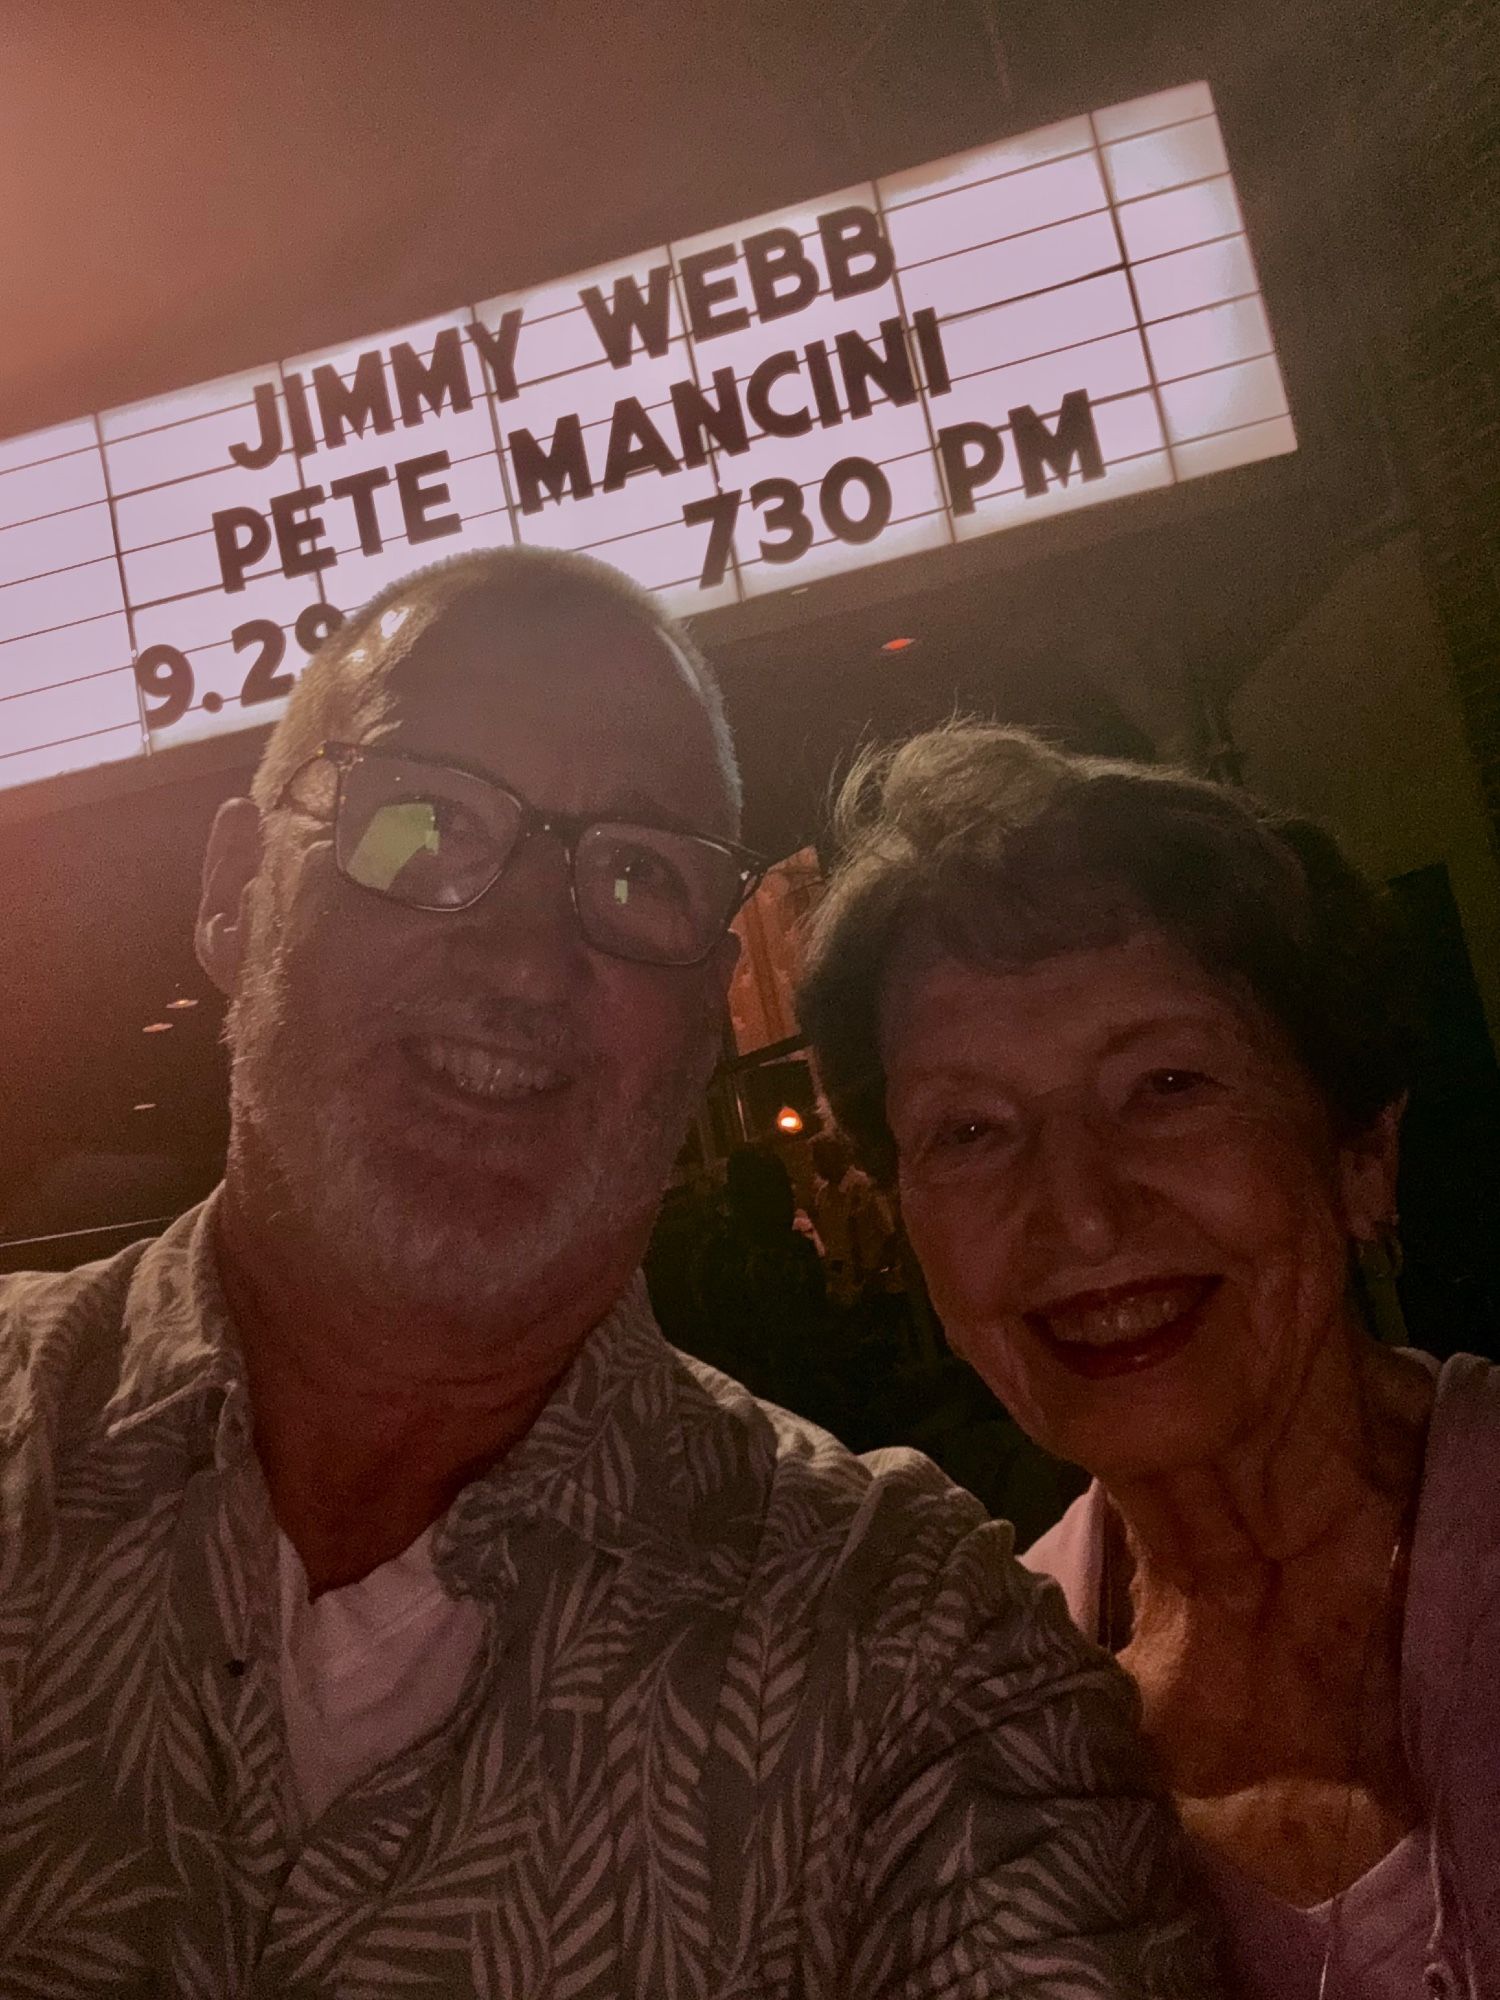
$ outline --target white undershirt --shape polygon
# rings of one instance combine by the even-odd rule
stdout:
[[[285,1535],[277,1533],[281,1608],[281,1689],[294,1791],[306,1825],[317,1819],[334,1799],[360,1779],[441,1724],[453,1708],[481,1643],[485,1615],[477,1602],[450,1597],[438,1579],[430,1556],[436,1523],[403,1552],[355,1584],[326,1592],[310,1603],[303,1564]]]

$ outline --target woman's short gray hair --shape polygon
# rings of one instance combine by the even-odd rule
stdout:
[[[828,1102],[868,1168],[886,1182],[896,1174],[879,1040],[882,990],[894,953],[913,942],[989,969],[1020,970],[1060,952],[1115,943],[1141,928],[1159,929],[1185,948],[1205,970],[1246,992],[1283,1031],[1343,1132],[1362,1130],[1406,1088],[1415,1038],[1406,958],[1387,901],[1354,870],[1327,833],[1308,821],[1278,814],[1244,792],[1169,769],[1066,753],[1024,730],[961,720],[858,758],[839,794],[834,821],[835,863],[826,896],[810,924],[798,1003]]]

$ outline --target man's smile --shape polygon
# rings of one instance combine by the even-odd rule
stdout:
[[[570,1072],[533,1051],[441,1036],[407,1038],[401,1045],[404,1053],[425,1078],[467,1102],[498,1107],[524,1105],[561,1092],[574,1080]]]

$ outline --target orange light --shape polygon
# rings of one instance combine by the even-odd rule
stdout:
[[[784,1106],[777,1113],[775,1123],[779,1131],[789,1136],[794,1136],[803,1130],[803,1119],[796,1109],[790,1106]]]
[[[146,1034],[157,1034],[171,1031],[174,1024],[162,1020],[144,1025],[142,1032]]]
[[[194,1008],[200,1003],[196,997],[178,997],[167,1003],[167,1011],[185,1010]]]
[[[880,650],[885,653],[897,653],[908,649],[917,643],[915,638],[907,636],[898,636],[887,640],[881,646]]]
[[[136,1103],[132,1108],[135,1113],[148,1112],[157,1108],[155,1102],[151,1101]]]

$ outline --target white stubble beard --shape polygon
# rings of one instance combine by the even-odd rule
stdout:
[[[527,1309],[527,1303],[566,1287],[568,1270],[596,1243],[638,1226],[643,1237],[703,1084],[696,1065],[686,1055],[643,1104],[618,1106],[608,1124],[596,1124],[575,1170],[527,1207],[446,1200],[441,1187],[460,1166],[457,1142],[433,1190],[421,1188],[421,1154],[389,1150],[367,1115],[356,1064],[330,1070],[300,1026],[289,954],[280,935],[262,939],[228,1014],[224,1035],[231,1054],[232,1159],[248,1185],[271,1188],[272,1215],[336,1274],[422,1309],[490,1322]]]

